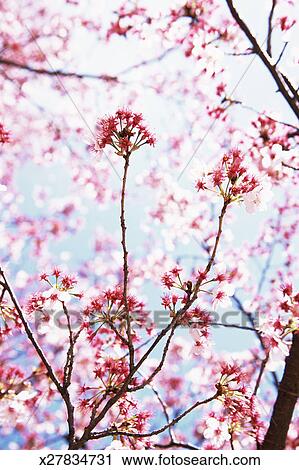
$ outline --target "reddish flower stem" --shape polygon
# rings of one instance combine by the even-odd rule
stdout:
[[[127,332],[130,366],[130,370],[132,370],[134,366],[134,353],[135,355],[132,339],[131,323],[130,314],[128,303],[128,282],[129,276],[128,257],[128,253],[126,241],[126,229],[127,231],[125,216],[125,203],[126,187],[130,153],[126,153],[128,154],[124,158],[125,161],[124,166],[124,170],[122,182],[121,197],[121,212],[120,216],[121,232],[121,243],[123,251],[123,300],[125,309],[127,326]]]

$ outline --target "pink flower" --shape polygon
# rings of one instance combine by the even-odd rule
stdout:
[[[281,340],[277,340],[277,346],[274,347],[270,349],[269,354],[269,359],[266,365],[266,369],[271,371],[275,371],[276,370],[280,367],[284,365],[285,361],[285,359],[289,354],[289,349],[288,345]]]
[[[167,273],[165,273],[162,277],[162,281],[163,285],[169,289],[175,284],[175,282],[171,275]]]
[[[262,335],[264,343],[269,354],[269,359],[266,366],[267,369],[273,371],[280,367],[285,362],[285,358],[289,355],[289,347],[283,337],[285,329],[283,323],[277,319],[275,321],[269,318],[260,323],[259,330]]]
[[[243,194],[242,198],[244,202],[245,208],[248,213],[253,213],[257,211],[262,211],[266,209],[268,203],[272,197],[272,193],[270,189],[270,184],[266,184],[262,187],[257,187],[250,192]]]
[[[206,428],[203,434],[206,439],[209,439],[214,446],[221,447],[225,442],[229,441],[231,437],[228,431],[228,426],[226,422],[225,422],[223,418],[210,417],[205,421]]]
[[[232,285],[227,282],[221,282],[214,292],[213,295],[213,308],[217,308],[219,305],[223,307],[227,307],[231,305],[231,302],[230,297],[234,295],[235,289]]]
[[[196,188],[198,191],[206,189],[206,187],[205,183],[203,179],[198,179],[197,183],[196,184]]]
[[[29,314],[39,310],[43,309],[46,299],[43,295],[42,293],[36,293],[32,295],[27,303],[26,308],[27,313]]]
[[[191,354],[193,354],[196,356],[200,355],[202,352],[206,343],[207,336],[208,334],[206,329],[205,328],[202,332],[200,329],[196,328],[190,328],[190,333],[194,341],[194,343],[191,349]]]

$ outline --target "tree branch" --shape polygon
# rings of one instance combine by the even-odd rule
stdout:
[[[155,448],[162,449],[170,449],[174,447],[177,448],[181,448],[189,450],[200,450],[200,448],[193,445],[189,443],[180,442],[174,441],[169,441],[169,443],[165,444],[155,444]]]
[[[136,386],[129,389],[127,390],[130,392],[134,392],[138,390],[143,389],[145,386],[150,384],[154,378],[161,370],[164,364],[170,344],[171,341],[175,331],[177,324],[173,324],[171,331],[164,348],[163,351],[160,361],[158,365],[150,375],[142,384]]]
[[[176,47],[170,47],[157,56],[140,62],[120,71],[117,75],[101,74],[99,75],[87,73],[69,72],[59,69],[51,70],[43,68],[31,66],[27,64],[25,64],[8,59],[0,58],[0,64],[10,67],[14,67],[34,73],[41,75],[56,76],[72,78],[83,79],[100,80],[108,82],[120,83],[118,77],[129,73],[141,67],[149,65],[153,63],[162,61],[164,58],[176,49]]]
[[[295,171],[299,171],[299,168],[297,167],[295,167],[291,165],[284,162],[282,162],[282,164],[283,166],[291,169]]]
[[[297,333],[293,334],[293,338],[289,356],[286,358],[286,362],[282,380],[279,386],[278,396],[275,402],[269,427],[263,443],[261,447],[262,450],[268,450],[270,449],[277,450],[285,448],[286,440],[288,431],[299,394],[299,334]]]
[[[233,0],[226,0],[229,9],[233,17],[245,35],[252,45],[253,51],[257,54],[268,70],[272,76],[279,90],[283,96],[298,119],[299,119],[298,95],[295,89],[295,95],[293,92],[293,86],[290,87],[285,80],[283,76],[276,68],[268,54],[264,53],[256,39],[251,32],[249,28],[245,22],[241,19],[238,13],[233,4]],[[295,96],[290,96],[289,91],[291,91]]]

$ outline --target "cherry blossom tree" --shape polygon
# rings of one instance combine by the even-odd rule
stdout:
[[[291,0],[265,0],[257,3],[260,18],[255,19],[253,1],[247,11],[242,2],[213,0],[149,2],[144,1],[82,2],[76,0],[20,3],[0,0],[2,16],[1,40],[0,197],[0,432],[2,449],[68,448],[73,449],[294,449],[299,445],[297,400],[299,391],[298,184],[299,99],[294,69],[298,62],[292,49],[296,32],[295,3]],[[236,347],[224,349],[226,340]]]

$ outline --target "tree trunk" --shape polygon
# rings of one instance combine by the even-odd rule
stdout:
[[[270,424],[263,443],[261,446],[262,451],[272,449],[277,450],[285,448],[287,435],[289,427],[299,394],[299,333],[293,335],[293,340],[289,355],[286,359],[285,367],[282,379],[280,384],[277,398],[274,406]]]

